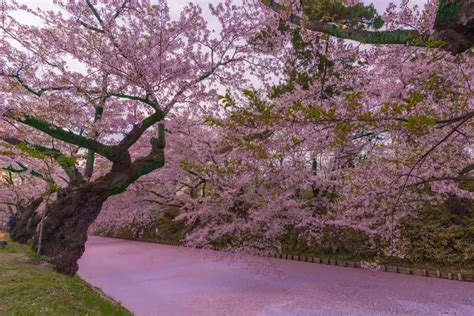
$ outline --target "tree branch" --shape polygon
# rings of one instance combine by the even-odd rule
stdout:
[[[95,27],[91,26],[88,24],[80,20],[78,20],[78,24],[79,23],[86,28],[93,31],[100,33],[105,33],[105,31]]]
[[[468,174],[470,172],[474,170],[474,164],[471,164],[463,168],[460,172],[461,175]]]
[[[459,116],[450,118],[436,121],[436,124],[449,124],[454,123],[458,121],[464,120],[468,120],[474,117],[474,111],[472,111]]]
[[[19,147],[23,146],[23,149],[20,148],[20,150],[27,151],[35,151],[42,155],[49,157],[53,159],[58,163],[68,176],[71,183],[80,181],[82,180],[82,176],[76,167],[74,161],[69,157],[61,153],[59,150],[46,147],[39,145],[29,143],[29,142],[12,137],[5,137],[0,139],[14,146]]]
[[[86,2],[88,6],[96,18],[99,22],[102,27],[104,23],[98,12],[95,8],[90,1],[91,0],[86,0]]]
[[[133,162],[132,167],[132,175],[133,182],[140,177],[149,173],[164,166],[165,161],[164,150],[166,145],[165,138],[165,127],[163,123],[159,123],[158,126],[158,138],[153,137],[150,141],[152,148],[150,152],[147,156],[138,158]]]
[[[0,76],[4,76],[13,78],[24,88],[29,92],[39,97],[41,97],[45,92],[50,91],[60,91],[70,89],[74,87],[57,87],[41,88],[37,90],[34,89],[28,85],[23,81],[20,76],[20,71],[22,70],[21,68],[17,70],[16,74],[12,75],[6,74],[2,72],[0,72]]]
[[[63,129],[55,125],[38,118],[27,115],[21,116],[15,115],[9,115],[8,112],[6,116],[17,121],[43,132],[52,137],[74,145],[76,145],[96,152],[111,161],[115,161],[119,154],[116,149],[112,146],[105,145],[97,141],[84,137]]]
[[[415,41],[420,46],[419,42],[424,42],[427,38],[414,30],[373,31],[371,31],[356,29],[350,27],[346,27],[343,29],[334,24],[315,20],[311,20],[305,19],[293,14],[289,14],[288,22],[297,26],[302,26],[310,30],[327,34],[339,38],[352,40],[368,44],[397,44],[414,45]],[[284,5],[282,5],[272,0],[262,0],[261,2],[270,9],[279,14],[285,13],[287,10]]]
[[[160,111],[158,111],[144,119],[139,125],[135,125],[122,141],[118,144],[119,150],[125,150],[131,147],[142,135],[145,131],[156,123],[160,121],[164,118],[164,114]]]
[[[474,177],[464,176],[457,176],[459,177],[453,176],[447,176],[443,177],[436,177],[425,179],[415,183],[409,185],[406,187],[410,187],[417,186],[423,184],[434,182],[443,181],[453,181],[457,182],[468,181],[474,181]]]
[[[124,10],[126,6],[129,1],[130,0],[125,0],[121,6],[116,12],[113,17],[114,20],[117,19],[120,14],[122,10]]]
[[[412,46],[428,46],[428,40],[442,41],[444,44],[441,48],[454,54],[461,53],[473,47],[474,43],[474,37],[472,36],[473,24],[473,10],[472,1],[468,0],[456,0],[448,1],[442,0],[440,4],[434,27],[435,32],[430,36],[422,34],[415,30],[404,30],[400,29],[388,31],[372,31],[356,29],[346,25],[343,29],[335,24],[304,18],[291,14],[287,17],[288,22],[297,26],[302,26],[310,30],[327,34],[339,38],[352,40],[368,44],[400,44]],[[272,0],[260,0],[262,4],[279,14],[287,13],[287,7]],[[450,12],[446,17],[446,12]]]
[[[121,93],[110,93],[109,96],[113,96],[119,98],[127,99],[141,102],[150,106],[156,110],[159,110],[159,104],[156,102],[148,98],[144,98],[130,95]]]

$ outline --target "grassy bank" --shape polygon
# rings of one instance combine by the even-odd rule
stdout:
[[[110,299],[77,276],[69,277],[55,272],[44,264],[27,246],[7,241],[9,246],[0,250],[0,315],[128,315],[132,314],[123,307]],[[6,236],[0,231],[0,240],[6,240]]]

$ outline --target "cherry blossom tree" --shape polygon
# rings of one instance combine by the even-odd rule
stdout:
[[[211,13],[219,20],[221,29],[217,32],[210,30],[202,16],[201,8],[192,4],[187,5],[176,21],[170,18],[169,9],[165,1],[112,1],[102,2],[85,0],[80,2],[56,1],[58,11],[44,11],[8,1],[3,13],[0,66],[2,103],[1,110],[2,119],[10,124],[1,132],[5,134],[19,134],[19,142],[43,147],[52,139],[61,145],[51,151],[67,149],[87,157],[86,162],[78,161],[79,167],[85,168],[82,175],[74,185],[66,188],[58,199],[49,205],[44,221],[41,254],[48,257],[58,271],[72,275],[78,270],[77,261],[83,252],[88,228],[100,212],[102,205],[109,197],[123,192],[139,178],[165,165],[165,118],[176,110],[198,111],[205,101],[215,98],[216,86],[245,86],[247,79],[243,74],[245,64],[251,65],[245,72],[252,71],[257,63],[247,39],[255,35],[261,22],[257,11],[235,6],[229,1],[210,8]],[[32,26],[19,23],[8,14],[17,9],[42,20],[42,26]],[[93,170],[95,155],[110,166],[99,175]],[[131,154],[132,147],[144,138],[150,140],[146,150],[136,150]],[[151,127],[155,130],[152,136],[144,135]],[[35,142],[30,141],[30,135],[35,135]]]
[[[413,215],[426,206],[438,207],[446,199],[472,199],[473,161],[472,143],[474,108],[472,97],[473,75],[470,29],[471,21],[468,2],[429,2],[424,10],[412,9],[405,0],[399,8],[391,5],[383,16],[356,1],[249,1],[238,7],[227,1],[209,9],[222,25],[219,33],[209,30],[197,5],[189,4],[176,21],[171,19],[165,1],[79,1],[57,1],[59,11],[47,13],[10,2],[4,11],[22,10],[44,21],[41,26],[22,25],[6,14],[2,28],[0,80],[2,127],[0,140],[16,154],[5,157],[1,164],[12,171],[19,169],[42,170],[45,159],[55,165],[50,177],[60,188],[45,207],[42,236],[35,235],[35,242],[60,272],[75,274],[90,225],[98,218],[95,229],[138,225],[145,228],[170,207],[178,210],[177,220],[185,220],[190,230],[185,242],[198,247],[218,246],[222,248],[263,253],[282,251],[285,235],[294,228],[309,245],[322,237],[326,228],[352,229],[384,241],[388,255],[402,255],[397,247],[398,224],[407,214]],[[31,192],[41,195],[43,191],[31,185]]]
[[[191,245],[206,246],[217,244],[231,248],[265,251],[281,249],[281,238],[289,226],[303,227],[310,240],[320,237],[323,227],[334,226],[355,228],[373,236],[382,237],[390,246],[386,253],[395,255],[398,221],[408,214],[415,214],[426,206],[439,207],[445,199],[474,197],[465,184],[472,181],[472,57],[468,52],[454,56],[444,50],[406,46],[380,46],[364,49],[352,44],[322,36],[312,30],[293,28],[281,21],[267,28],[259,39],[265,38],[274,47],[292,41],[294,51],[288,53],[286,81],[272,89],[267,97],[249,90],[244,93],[248,100],[234,100],[231,94],[222,97],[224,113],[203,119],[217,132],[208,145],[195,141],[194,146],[210,147],[195,152],[208,155],[185,163],[180,167],[199,183],[206,182],[206,195],[183,195],[179,197],[182,213],[179,218],[184,218],[196,229],[187,237]],[[392,17],[391,24],[396,25],[396,18]]]

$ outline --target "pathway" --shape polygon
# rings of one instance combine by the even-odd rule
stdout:
[[[80,262],[79,275],[117,300],[137,315],[207,315],[257,315],[261,316],[314,315],[474,315],[474,283],[463,282],[379,272],[286,260],[250,257],[237,257],[223,253],[141,242],[95,237],[91,237],[86,246],[86,251]]]

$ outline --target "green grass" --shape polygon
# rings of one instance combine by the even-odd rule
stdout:
[[[124,307],[107,297],[98,289],[93,287],[77,276],[71,277],[60,274],[45,266],[37,256],[30,250],[29,246],[8,241],[8,246],[0,250],[0,315],[83,315],[132,315]]]

